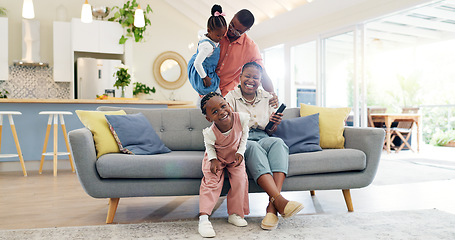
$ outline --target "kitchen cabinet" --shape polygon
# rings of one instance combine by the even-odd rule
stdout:
[[[53,72],[54,82],[71,82],[73,78],[72,74],[68,74],[72,71],[72,58],[71,35],[71,22],[53,22],[53,57],[54,65]]]
[[[119,40],[123,34],[123,29],[121,25],[117,22],[102,21],[96,20],[90,23],[82,23],[79,19],[73,18],[71,22],[72,44],[73,51],[86,52],[100,53],[117,54],[124,54],[124,45],[119,44]]]
[[[2,17],[0,17],[0,80],[8,80],[9,69],[8,66],[8,18]]]

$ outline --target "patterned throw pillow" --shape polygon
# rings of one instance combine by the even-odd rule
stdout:
[[[296,153],[309,152],[320,151],[322,150],[319,144],[320,139],[319,128],[319,114],[314,114],[309,116],[282,120],[281,122],[277,127],[277,129],[273,136],[281,138],[286,144],[289,148],[289,153],[292,154]]]
[[[144,155],[148,155],[171,152],[171,150],[165,146],[145,116],[141,112],[136,114],[120,115],[106,115],[105,117],[110,127],[110,129],[116,141],[121,152],[129,154]]]

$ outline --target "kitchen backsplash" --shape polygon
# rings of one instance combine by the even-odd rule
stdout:
[[[9,80],[5,81],[0,81],[0,89],[6,89],[9,93],[7,98],[15,98],[50,99],[70,99],[70,83],[66,82],[54,82],[53,77],[53,67],[27,66],[9,66]]]

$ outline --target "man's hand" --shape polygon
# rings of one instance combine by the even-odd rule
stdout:
[[[243,160],[243,156],[241,154],[237,153],[235,153],[235,159],[236,165],[235,163],[234,167],[238,167],[242,162]]]
[[[210,171],[217,176],[218,176],[217,172],[221,171],[221,162],[217,159],[215,158],[210,161],[211,163]]]
[[[212,82],[211,84],[211,78],[207,76],[204,78],[203,79],[203,83],[205,87],[207,87],[211,86]]]
[[[270,94],[272,94],[272,98],[269,101],[269,103],[272,107],[277,108],[278,106],[278,99],[277,95],[273,92]]]

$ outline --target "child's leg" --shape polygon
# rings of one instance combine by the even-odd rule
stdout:
[[[229,173],[229,179],[231,187],[228,193],[227,198],[227,209],[229,215],[236,214],[243,218],[244,216],[249,214],[249,209],[248,186],[248,177],[246,171],[244,161],[242,164],[237,167],[231,166],[231,165],[227,167]]]
[[[224,168],[218,176],[210,172],[203,171],[204,176],[202,179],[200,189],[199,210],[200,214],[204,214],[211,215],[221,193],[222,188],[224,179]]]

